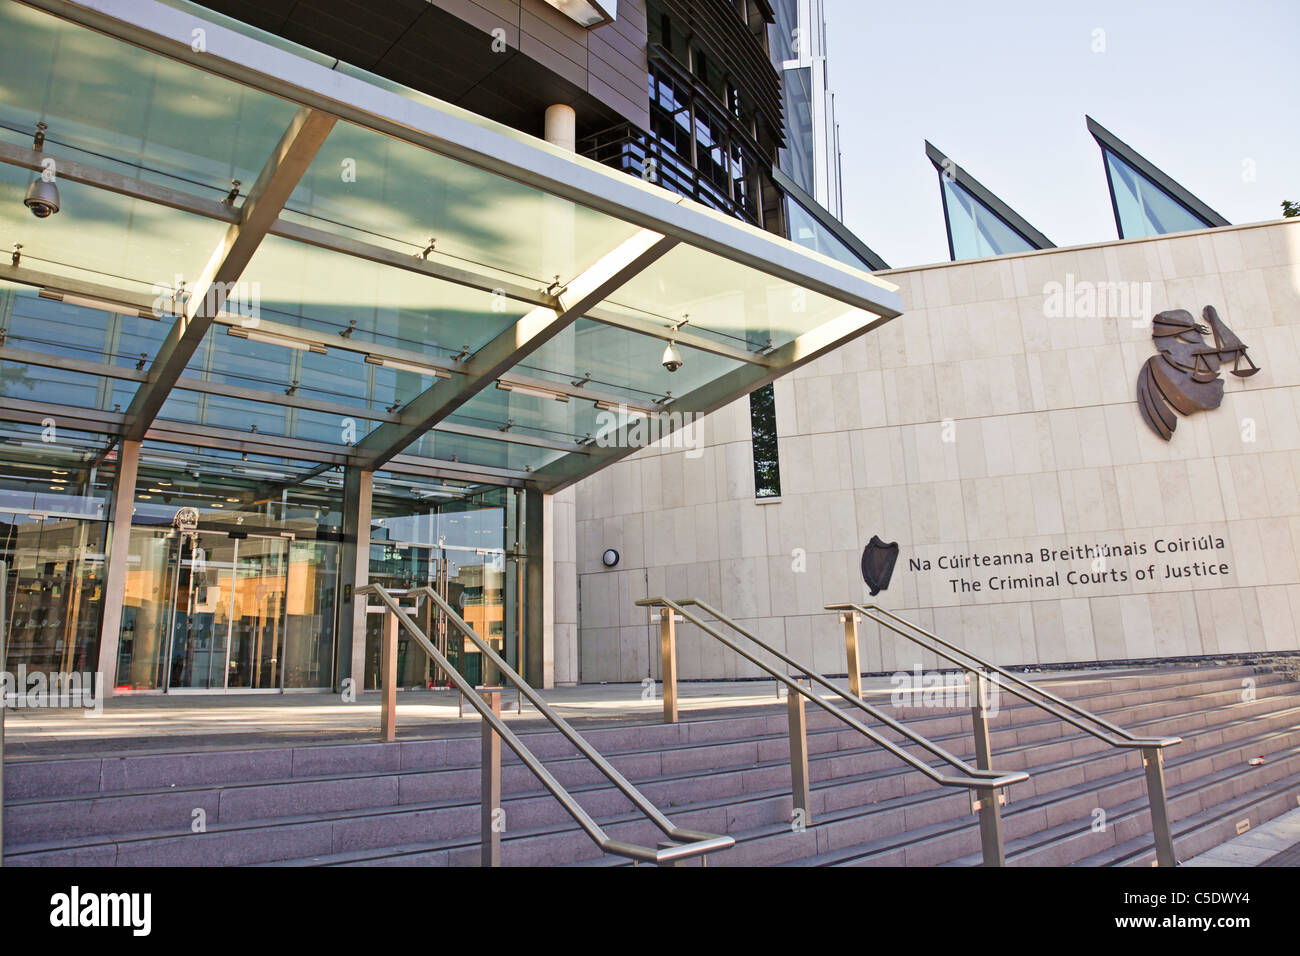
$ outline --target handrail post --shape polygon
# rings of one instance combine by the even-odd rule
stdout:
[[[802,810],[802,824],[806,826],[812,824],[805,703],[803,694],[792,688],[787,692],[787,704],[789,724],[791,773],[792,779],[792,820],[796,820]]]
[[[664,723],[676,723],[678,718],[676,632],[675,627],[677,615],[669,607],[661,607],[659,612],[661,655],[661,672],[664,719]]]
[[[1003,796],[996,787],[976,788],[976,790],[984,865],[988,867],[1002,867],[1006,865],[1000,806],[999,801]],[[967,677],[968,686],[972,688],[972,721],[976,761],[978,769],[986,771],[991,769],[991,747],[987,716],[988,682],[982,673],[968,670]]]
[[[843,611],[840,616],[844,626],[845,636],[848,680],[850,693],[861,700],[862,696],[861,674],[859,646],[858,623],[862,618],[854,611]]]
[[[389,610],[384,613],[380,663],[381,711],[381,739],[386,742],[395,741],[396,723],[397,655],[399,622],[396,614]]]
[[[482,721],[482,799],[481,814],[482,836],[482,867],[499,867],[501,863],[501,829],[498,825],[498,813],[501,809],[501,738],[487,719]],[[483,693],[483,698],[494,715],[499,717],[501,713],[501,696],[499,691],[494,690]]]
[[[1147,784],[1151,822],[1157,857],[1157,865],[1161,867],[1173,867],[1177,865],[1169,816],[1163,765],[1163,757],[1162,748],[1156,746],[1142,747],[1142,754]]]

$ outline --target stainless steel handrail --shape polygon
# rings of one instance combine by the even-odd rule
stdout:
[[[1107,720],[950,642],[874,603],[865,605],[850,602],[825,606],[826,610],[861,614],[883,627],[1032,705],[1116,748],[1142,750],[1158,863],[1162,866],[1176,866],[1163,770],[1163,748],[1182,743],[1182,737],[1139,737]]]
[[[826,610],[843,611],[856,611],[941,657],[971,672],[983,671],[991,682],[1012,694],[1047,711],[1078,728],[1116,747],[1139,749],[1152,746],[1163,747],[1182,743],[1181,737],[1141,738],[1118,726],[958,646],[944,640],[921,627],[875,604],[862,605],[847,603],[825,606]],[[952,653],[927,645],[921,640],[874,616],[877,612],[919,633]],[[1022,690],[1036,693],[1071,713],[1064,713],[1052,706],[1030,699]],[[1021,690],[1006,686],[999,680],[988,676],[991,672],[1016,684]],[[963,656],[975,664],[975,668],[957,658],[954,654]],[[1085,725],[1084,720],[1093,722],[1104,731]]]
[[[495,734],[501,738],[602,850],[634,860],[664,865],[734,847],[735,838],[679,828],[656,807],[538,695],[535,690],[470,627],[440,594],[428,586],[401,591],[389,591],[376,583],[357,588],[358,595],[374,594],[420,648],[440,666]],[[622,794],[676,845],[654,849],[612,839],[554,777],[493,709],[437,649],[398,603],[397,597],[411,597],[431,600],[455,627],[485,655],[532,703],[547,721],[602,773]]]
[[[795,809],[804,811],[806,821],[811,821],[810,798],[806,768],[807,752],[801,702],[808,700],[860,733],[897,758],[940,785],[980,791],[981,824],[986,865],[1001,865],[1004,859],[1000,823],[996,808],[1001,797],[996,791],[1029,779],[1029,774],[1019,771],[1005,773],[975,767],[864,701],[841,690],[821,675],[768,644],[713,607],[697,599],[670,600],[663,596],[635,601],[637,606],[664,608],[667,619],[663,630],[673,634],[672,614],[678,614],[788,687],[791,707],[791,748]],[[942,773],[814,692],[813,682],[890,728],[915,745],[962,772],[959,776]],[[760,648],[803,674],[809,681],[808,689],[736,644],[687,610],[685,606],[695,606],[748,639]],[[665,679],[665,698],[670,693]],[[670,679],[675,683],[675,666]],[[675,685],[672,694],[675,702]]]

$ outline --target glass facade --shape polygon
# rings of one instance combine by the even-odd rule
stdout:
[[[816,172],[816,142],[813,121],[812,67],[798,67],[782,71],[786,115],[786,141],[779,154],[780,168],[811,196],[817,193]]]
[[[48,425],[0,422],[0,561],[5,565],[5,618],[7,639],[4,669],[11,671],[22,665],[33,671],[95,671],[98,657],[100,616],[105,598],[104,579],[108,492],[112,469],[98,461],[96,436],[63,428],[51,419]],[[26,380],[27,368],[4,366],[6,384]]]

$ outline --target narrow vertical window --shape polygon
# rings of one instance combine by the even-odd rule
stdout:
[[[779,497],[781,493],[780,474],[774,393],[774,387],[770,384],[751,393],[750,398],[755,498]]]

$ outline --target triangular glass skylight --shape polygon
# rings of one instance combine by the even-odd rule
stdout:
[[[927,141],[925,150],[939,173],[950,254],[953,261],[987,257],[1054,247],[1053,243]]]
[[[1088,129],[1101,146],[1119,238],[1139,238],[1226,225],[1226,220],[1088,116]]]

